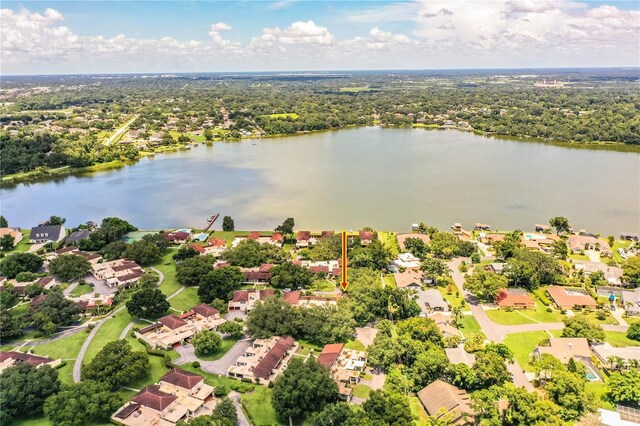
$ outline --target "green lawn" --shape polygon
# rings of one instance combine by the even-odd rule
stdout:
[[[353,396],[357,397],[358,398],[368,399],[370,394],[372,390],[371,388],[367,386],[362,384],[357,384],[353,390]]]
[[[532,324],[538,322],[549,322],[553,323],[558,322],[562,322],[563,317],[558,310],[553,310],[551,313],[546,311],[547,307],[537,301],[535,309],[530,309],[508,312],[504,310],[487,310],[486,312],[490,319],[498,324],[507,325]]]
[[[632,241],[620,240],[616,240],[614,243],[613,248],[612,246],[613,255],[612,259],[616,262],[622,262],[623,260],[619,253],[618,252],[618,248],[627,249],[632,243]]]
[[[484,336],[478,323],[476,319],[473,315],[462,315],[458,323],[459,328],[465,338],[469,338],[471,334],[481,334]]]
[[[600,382],[587,382],[585,388],[595,393],[597,396],[598,403],[600,408],[603,408],[609,410],[615,410],[615,407],[611,403],[607,401],[602,399],[603,394],[607,391],[607,387],[606,383]]]
[[[383,276],[383,279],[385,287],[389,287],[394,288],[396,287],[396,284],[394,276],[392,274],[388,274]]]
[[[627,338],[626,333],[624,332],[609,331],[605,331],[605,341],[611,344],[612,346],[617,347],[636,346],[640,346],[640,342]]]
[[[549,334],[543,331],[535,331],[533,332],[527,332],[510,334],[505,337],[504,342],[513,352],[516,360],[522,369],[526,371],[532,371],[532,368],[529,362],[530,355],[543,339],[550,337]],[[560,330],[551,332],[554,336],[558,336],[561,332]]]
[[[11,313],[13,317],[19,318],[25,315],[29,312],[29,308],[30,304],[28,303],[24,303],[15,306],[11,309]]]
[[[633,317],[628,317],[624,318],[626,322],[630,325],[640,322],[640,317],[636,316],[631,316]]]
[[[575,315],[578,316],[586,317],[590,322],[597,324],[610,324],[617,325],[618,323],[616,319],[608,312],[606,313],[606,317],[604,320],[600,320],[596,317],[597,313],[595,312],[591,312],[587,314],[586,314],[575,312]]]
[[[263,386],[257,386],[253,392],[245,393],[242,397],[242,401],[249,415],[251,422],[255,425],[285,425],[278,417],[272,406],[271,400],[272,390]]]
[[[235,344],[238,340],[228,337],[230,338],[223,338],[220,348],[212,354],[203,355],[197,354],[197,357],[203,360],[212,361],[220,359],[223,355],[227,353]]]
[[[93,292],[93,287],[88,284],[83,284],[75,287],[71,292],[71,296],[76,297],[89,293]]]
[[[117,314],[114,318],[109,318],[98,331],[87,350],[84,360],[84,364],[88,364],[103,347],[106,344],[112,341],[117,340],[124,329],[133,319],[126,309]]]
[[[309,289],[310,290],[312,291],[327,292],[333,291],[335,288],[335,284],[332,282],[328,280],[324,279],[320,279],[314,281]]]
[[[85,330],[80,332],[56,341],[41,345],[33,346],[32,352],[37,355],[48,356],[54,359],[61,358],[67,364],[58,370],[59,376],[62,383],[70,384],[73,383],[72,373],[75,360],[84,342],[89,335]]]
[[[195,306],[201,304],[197,293],[199,288],[195,287],[187,287],[181,292],[173,298],[169,300],[171,307],[179,311],[184,312]]]
[[[452,284],[453,289],[451,294],[447,293],[447,287],[435,287],[442,295],[443,297],[449,304],[452,308],[461,306],[464,299],[459,293],[457,288]],[[465,303],[465,308],[464,306],[463,311],[470,311],[468,304]]]
[[[175,249],[170,249],[163,255],[161,259],[152,265],[152,266],[161,271],[164,275],[164,280],[159,288],[166,296],[170,295],[182,287],[177,281],[175,263],[172,257],[175,253]]]
[[[380,231],[378,234],[378,239],[382,242],[384,246],[390,248],[392,256],[396,256],[399,252],[399,247],[397,241],[396,233],[384,231]]]
[[[362,351],[366,352],[366,347],[360,341],[356,340],[352,340],[346,343],[345,344],[345,348],[355,350]]]
[[[23,229],[22,232],[23,236],[22,240],[17,243],[12,249],[8,250],[0,250],[2,253],[9,254],[23,253],[29,250],[30,244],[29,242],[30,230]]]
[[[280,113],[276,114],[271,114],[265,115],[265,117],[273,119],[286,118],[296,119],[300,117],[299,116],[297,113]]]
[[[318,354],[322,351],[323,347],[314,344],[304,340],[301,339],[297,341],[300,345],[300,347],[297,353],[305,356],[311,352],[313,349],[313,353]]]
[[[373,90],[368,87],[370,86],[363,86],[359,87],[344,87],[340,88],[340,91],[343,92],[349,92],[354,93],[366,91],[370,91]]]
[[[414,396],[409,397],[409,402],[412,414],[415,420],[414,423],[419,426],[428,424],[429,417],[418,398]]]

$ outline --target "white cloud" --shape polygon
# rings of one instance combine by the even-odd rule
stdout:
[[[212,25],[211,28],[212,31],[228,31],[232,30],[232,27],[229,25],[223,22],[219,22],[217,23]]]
[[[310,20],[305,22],[301,21],[296,21],[282,31],[279,27],[271,28],[264,28],[261,36],[252,38],[251,46],[260,47],[271,46],[277,43],[288,45],[330,45],[334,43],[335,38],[326,27],[316,25],[313,21]]]

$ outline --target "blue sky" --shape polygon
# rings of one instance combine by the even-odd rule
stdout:
[[[226,1],[222,2],[174,1],[2,2],[2,73],[137,72],[339,69],[523,67],[541,66],[639,66],[640,11],[638,1],[509,0],[491,1],[418,0],[405,2],[297,1]]]

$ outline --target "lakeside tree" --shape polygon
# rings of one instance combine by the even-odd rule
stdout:
[[[568,233],[570,229],[570,225],[569,221],[566,217],[558,216],[550,219],[549,222],[550,226],[556,229],[556,234],[558,235]]]
[[[508,279],[503,275],[485,271],[485,270],[478,268],[473,274],[467,277],[462,288],[471,292],[482,302],[494,302],[500,290],[507,287],[508,283]]]
[[[176,265],[176,278],[179,283],[186,286],[196,286],[200,284],[201,278],[211,271],[214,263],[215,263],[215,258],[211,256],[199,256],[197,257],[189,258],[182,261]]]
[[[18,253],[8,257],[0,263],[0,275],[4,276],[10,279],[15,278],[20,272],[37,272],[43,264],[43,259],[38,256],[38,255],[30,253]]]
[[[320,238],[313,249],[304,249],[300,251],[300,254],[303,258],[315,261],[323,261],[334,260],[340,258],[342,250],[341,235],[337,234],[334,234],[327,237]]]
[[[122,397],[117,393],[111,391],[107,385],[91,381],[84,381],[71,385],[64,385],[60,392],[48,398],[44,405],[44,412],[51,422],[56,425],[75,426],[108,422],[110,417],[124,402]]]
[[[164,232],[160,231],[160,232],[149,234],[143,235],[142,240],[150,243],[154,245],[162,251],[169,249],[170,243],[165,236]]]
[[[0,228],[7,228],[9,225],[7,219],[2,215],[0,215]]]
[[[246,267],[256,267],[266,263],[279,264],[284,262],[290,259],[290,255],[280,248],[271,244],[261,244],[254,240],[242,240],[236,247],[227,249],[222,255],[221,258],[227,261],[233,266]]]
[[[57,371],[46,365],[37,368],[26,362],[6,368],[0,375],[0,424],[8,424],[17,419],[42,414],[45,401],[48,397],[57,393],[60,387]]]
[[[580,337],[588,339],[591,342],[601,342],[605,340],[605,334],[601,325],[592,323],[585,317],[579,316],[574,317],[568,317],[563,320],[565,326],[562,332],[562,337]]]
[[[80,250],[98,251],[110,243],[118,241],[127,233],[137,231],[137,228],[125,220],[115,217],[103,218],[99,228],[95,232],[91,233],[88,239],[80,241],[79,246]]]
[[[284,235],[288,235],[292,236],[294,232],[294,228],[295,224],[294,218],[288,217],[290,218],[285,219],[283,223],[275,228],[275,232],[279,232],[283,234]]]
[[[459,239],[454,235],[450,233],[437,231],[431,236],[430,249],[431,253],[436,257],[444,259],[450,259],[454,257],[469,257],[475,250],[474,244],[468,241],[463,241]]]
[[[304,361],[294,356],[286,369],[275,381],[272,396],[272,404],[277,414],[284,419],[298,419],[307,414],[320,411],[328,404],[336,402],[339,397],[338,387],[335,381],[331,378],[329,370],[320,365],[312,358]]]
[[[128,246],[128,244],[123,241],[115,241],[105,245],[100,251],[101,256],[102,254],[103,259],[109,261],[118,259],[122,258],[124,253]]]
[[[523,233],[518,229],[505,235],[504,240],[500,241],[495,244],[496,256],[501,259],[506,260],[510,258],[514,255],[517,250],[523,246],[522,239]]]
[[[551,246],[552,252],[553,257],[557,258],[561,260],[565,260],[569,255],[569,250],[565,240],[561,238],[560,240],[554,241]]]
[[[420,259],[425,259],[429,252],[429,248],[425,241],[419,238],[407,238],[404,242],[404,248],[412,254]]]
[[[62,225],[66,223],[66,218],[65,218],[58,216],[52,215],[45,223],[44,221],[44,226],[49,226]]]
[[[213,134],[210,129],[205,129],[203,133],[203,135],[207,141],[211,141],[213,138]]]
[[[11,234],[6,234],[1,237],[0,238],[0,249],[5,250],[9,250],[14,247],[15,243],[15,239]]]
[[[149,265],[159,259],[162,254],[162,250],[155,244],[146,240],[139,240],[129,244],[123,253],[123,257],[130,259],[141,265]]]
[[[130,344],[124,340],[117,340],[106,344],[88,365],[84,365],[82,369],[82,380],[92,380],[106,385],[108,389],[115,390],[132,381],[145,376],[149,367],[149,362],[148,355],[144,352],[132,350]]]
[[[509,280],[510,285],[514,286],[523,287],[529,290],[533,290],[543,285],[548,285],[562,283],[564,280],[564,275],[562,267],[558,261],[552,257],[544,253],[523,249],[517,249],[514,253],[512,257],[507,260],[504,274]]]
[[[201,302],[210,303],[216,299],[229,301],[233,292],[240,288],[244,280],[244,276],[239,267],[229,266],[214,270],[211,270],[201,277],[199,282],[198,295]]]
[[[129,301],[127,301],[126,306],[130,316],[147,319],[155,319],[161,316],[169,309],[170,305],[165,296],[159,289],[147,288],[134,293]]]
[[[276,288],[282,289],[287,288],[295,289],[300,288],[308,288],[313,282],[313,275],[308,268],[293,264],[292,262],[286,262],[279,265],[274,266],[271,271],[271,285]]]
[[[348,251],[349,263],[353,268],[368,268],[376,270],[383,270],[389,263],[391,256],[391,252],[389,248],[383,245],[381,241],[375,238],[372,243],[364,247],[354,247]]]
[[[91,270],[92,266],[90,262],[86,259],[84,257],[72,254],[66,254],[57,257],[49,262],[49,272],[64,281],[71,281],[79,278],[87,274]]]
[[[230,216],[224,216],[222,226],[222,230],[226,232],[233,231],[235,230],[235,226],[234,221]]]
[[[202,330],[195,335],[191,340],[191,344],[193,345],[197,354],[203,355],[207,355],[211,354],[215,352],[220,348],[222,341],[220,336],[217,332],[210,330]]]

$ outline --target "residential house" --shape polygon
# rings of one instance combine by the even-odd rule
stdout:
[[[430,239],[429,235],[417,233],[407,233],[403,234],[397,234],[396,237],[400,251],[407,251],[405,244],[406,240],[410,238],[420,239],[426,244],[430,244]]]
[[[92,232],[90,230],[86,229],[81,229],[71,233],[66,239],[66,243],[69,244],[74,245],[78,245],[80,242],[89,238]]]
[[[374,234],[372,231],[360,231],[359,234],[360,241],[362,246],[366,246],[372,243],[373,242]]]
[[[640,346],[614,347],[608,342],[591,344],[591,349],[598,359],[605,365],[609,365],[609,359],[612,357],[616,357],[622,359],[624,365],[628,366],[631,361],[640,361]]]
[[[611,248],[607,241],[595,237],[590,235],[570,235],[568,238],[568,243],[572,253],[580,253],[586,250],[599,250],[601,256],[610,257],[614,254],[613,253]]]
[[[392,261],[395,266],[400,269],[411,269],[415,270],[420,268],[421,264],[420,259],[416,257],[411,253],[402,253],[397,255],[397,258]]]
[[[179,369],[175,368],[160,379],[159,384],[146,386],[133,397],[110,418],[114,423],[129,426],[158,426],[173,425],[197,417],[211,414],[218,402],[213,396],[214,387],[204,383],[204,377]]]
[[[217,309],[205,304],[192,307],[189,311],[180,315],[172,314],[159,318],[157,322],[136,332],[136,336],[142,339],[154,348],[158,347],[169,349],[176,345],[182,344],[199,332],[205,330],[213,330],[226,321],[225,319],[221,318],[220,313]]]
[[[56,367],[62,363],[60,358],[54,360],[48,357],[38,356],[26,353],[15,351],[9,351],[5,352],[0,352],[0,372],[4,371],[5,369],[21,363],[28,363],[35,367],[40,367],[44,365],[47,365],[55,369]]]
[[[467,365],[468,367],[472,367],[475,361],[475,356],[473,353],[469,353],[465,351],[463,346],[458,346],[454,348],[445,348],[445,352],[451,364],[457,364],[461,363]]]
[[[576,361],[581,361],[590,360],[592,353],[586,338],[549,338],[549,346],[539,346],[534,349],[534,355],[539,357],[543,354],[548,354],[553,356],[559,360],[564,364],[567,364],[572,357]]]
[[[298,231],[296,239],[296,248],[300,249],[301,248],[305,248],[310,246],[311,235],[310,231]]]
[[[504,270],[505,263],[501,263],[493,262],[495,263],[491,263],[488,268],[489,270],[495,273],[502,273]]]
[[[404,272],[394,273],[393,275],[396,283],[396,287],[402,289],[422,290],[423,276],[422,272],[415,270],[408,270]]]
[[[288,303],[295,306],[302,307],[334,306],[337,306],[338,297],[325,296],[321,295],[305,295],[300,291],[288,291],[283,294],[283,300]]]
[[[340,276],[341,268],[341,260],[317,261],[308,261],[304,260],[299,262],[300,266],[307,268],[313,273],[323,275]]]
[[[441,293],[436,289],[429,289],[425,291],[421,290],[417,291],[414,298],[420,307],[422,311],[421,316],[425,316],[432,312],[446,312],[450,310],[449,305],[443,297]]]
[[[552,285],[548,287],[547,292],[557,306],[558,308],[568,310],[576,308],[590,308],[594,309],[598,306],[591,296],[584,289],[575,287],[565,287]]]
[[[118,260],[93,264],[93,274],[96,279],[105,280],[108,286],[114,288],[112,287],[128,286],[136,282],[144,275],[144,271],[136,262],[125,259],[116,259]]]
[[[204,255],[211,255],[217,258],[221,256],[227,249],[227,245],[226,241],[220,238],[215,237],[208,240],[209,245],[204,247]]]
[[[338,385],[339,389],[340,395],[347,400],[351,399],[353,391],[353,386],[360,382],[360,373],[365,370],[367,358],[365,352],[351,349],[347,349],[341,344],[326,344],[317,359],[319,364],[330,370],[331,375]]]
[[[622,285],[623,270],[619,267],[610,266],[604,263],[588,261],[575,261],[575,266],[576,271],[583,271],[584,275],[589,276],[595,272],[602,272],[606,281],[607,281],[609,285]]]
[[[639,241],[639,237],[640,238],[638,233],[633,233],[625,232],[620,235],[620,239],[634,241]]]
[[[275,336],[268,339],[256,339],[250,347],[236,360],[235,364],[229,367],[227,371],[227,376],[242,379],[250,379],[260,384],[267,384],[273,381],[286,369],[288,362],[297,350],[298,344],[291,336],[285,336],[279,337]]]
[[[474,227],[475,230],[488,231],[490,230],[490,226],[486,224],[482,223],[476,223],[475,222]]]
[[[61,248],[52,252],[49,252],[44,254],[44,258],[49,261],[54,259],[61,255],[70,254],[76,254],[79,250],[77,247],[72,245],[73,246],[69,246]]]
[[[11,235],[14,239],[14,244],[12,245],[16,246],[23,238],[23,234],[19,228],[13,228],[3,227],[5,228],[0,228],[0,238],[4,236],[5,235]]]
[[[111,296],[92,293],[89,293],[76,298],[71,298],[82,311],[85,316],[95,315],[99,315],[111,309],[113,305],[113,300]]]
[[[460,330],[455,327],[453,318],[440,312],[436,312],[428,317],[433,320],[438,328],[445,337],[454,337],[452,336],[462,337]]]
[[[275,290],[271,289],[267,289],[265,290],[240,290],[234,291],[232,299],[228,302],[228,311],[234,311],[249,312],[255,305],[257,303],[266,299],[266,298],[275,296]]]
[[[535,303],[526,290],[522,288],[504,288],[499,290],[496,299],[497,304],[501,308],[528,309],[532,309],[535,307]]]
[[[445,382],[441,380],[436,380],[429,385],[418,392],[417,396],[429,416],[447,419],[447,424],[458,426],[465,426],[474,424],[474,417],[475,413],[471,407],[471,400],[467,392]]]
[[[242,272],[247,283],[269,283],[271,279],[271,270],[274,265],[272,264],[264,264],[257,268],[242,268]]]
[[[48,225],[42,226],[33,227],[30,234],[29,239],[29,243],[44,243],[59,242],[65,239],[66,233],[66,228],[62,225]]]
[[[621,297],[623,306],[628,316],[640,316],[640,287],[629,291],[622,291],[622,295]]]
[[[179,245],[184,244],[188,242],[191,236],[190,230],[178,230],[173,232],[164,232],[164,236],[170,243]]]

